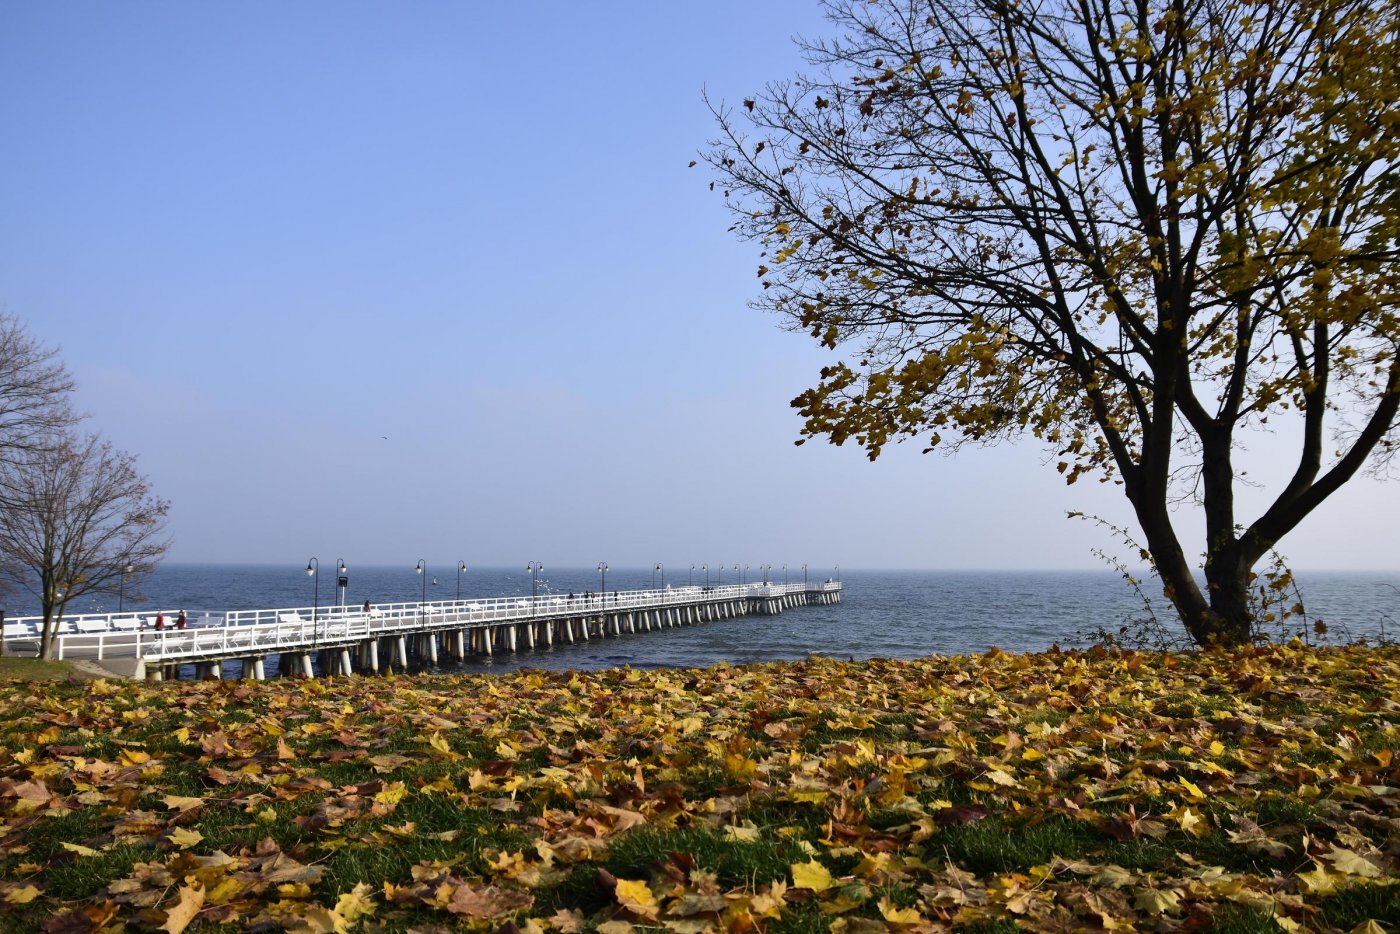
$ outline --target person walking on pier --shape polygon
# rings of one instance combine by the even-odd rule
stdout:
[[[156,617],[154,628],[157,630],[165,630],[165,620],[163,611],[159,611]]]
[[[177,629],[182,630],[187,629],[187,617],[185,612],[182,608],[178,613],[175,625]]]

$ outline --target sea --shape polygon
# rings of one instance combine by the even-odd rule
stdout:
[[[758,615],[446,664],[442,670],[504,671],[520,667],[581,670],[614,667],[693,667],[791,660],[817,655],[843,659],[910,658],[983,652],[993,647],[1017,652],[1086,646],[1154,613],[1169,636],[1183,634],[1150,578],[1136,591],[1116,571],[1002,571],[807,569],[806,579],[814,583],[838,578],[844,588],[841,604],[797,607],[774,616]],[[124,611],[222,615],[225,610],[325,606],[344,601],[350,605],[505,596],[598,592],[601,578],[594,568],[546,568],[537,581],[523,568],[469,569],[459,576],[455,566],[432,567],[422,576],[411,567],[350,567],[343,593],[337,586],[337,562],[327,561],[313,579],[299,565],[163,564],[120,599]],[[1310,641],[1338,642],[1400,640],[1400,572],[1331,572],[1299,572],[1299,594],[1307,615],[1274,628],[1270,635],[1286,638],[1301,629]],[[605,582],[608,591],[694,584],[729,584],[762,580],[762,568],[735,571],[732,564],[722,572],[671,568],[609,568]],[[69,613],[117,611],[118,599],[103,596],[70,606]],[[6,595],[6,618],[37,612],[21,592]],[[804,581],[802,568],[774,568],[766,574],[775,583]],[[1313,624],[1323,620],[1327,633],[1319,638]]]

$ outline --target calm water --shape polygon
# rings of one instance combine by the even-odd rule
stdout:
[[[812,653],[842,658],[915,657],[983,651],[992,646],[1023,652],[1084,643],[1086,634],[1098,627],[1114,630],[1143,605],[1114,572],[841,571],[844,603],[834,606],[799,607],[777,616],[755,616],[469,662],[468,669],[500,670],[522,665],[547,668],[596,668],[622,665],[678,667],[793,659]],[[211,611],[312,605],[313,583],[299,567],[236,565],[170,565],[164,565],[141,586],[142,596],[125,600],[125,609]],[[1332,640],[1400,635],[1400,572],[1346,573],[1322,572],[1299,575],[1310,618],[1322,618],[1332,627]],[[429,570],[425,580],[407,568],[350,568],[347,603],[405,601],[454,599],[458,576],[451,566]],[[520,570],[472,569],[461,577],[462,598],[530,594],[530,576]],[[540,588],[562,593],[598,590],[598,574],[591,569],[548,569]],[[652,586],[651,570],[617,569],[607,573],[608,590]],[[321,568],[320,605],[336,601],[334,562]],[[101,600],[72,612],[116,610],[116,600]],[[11,597],[10,617],[35,611]],[[689,582],[688,568],[678,576],[671,569],[666,580],[679,585]],[[721,581],[711,572],[711,582],[735,583],[732,569]],[[828,569],[810,579],[824,581],[832,572]],[[801,581],[801,572],[789,571],[789,580]],[[770,578],[782,582],[781,569]],[[1159,607],[1159,619],[1171,618]]]

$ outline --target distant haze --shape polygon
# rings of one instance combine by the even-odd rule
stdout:
[[[365,564],[595,565],[736,563],[895,568],[1097,568],[1096,545],[1133,557],[1100,528],[1063,518],[1072,509],[1131,524],[1119,490],[1087,479],[1067,489],[1035,442],[933,457],[906,443],[871,465],[857,447],[793,446],[801,424],[788,404],[834,356],[745,305],[757,292],[755,247],[736,242],[704,168],[686,168],[714,131],[700,92],[732,103],[801,67],[789,36],[825,32],[815,2],[637,3],[602,4],[318,3],[9,3],[0,8],[0,120],[6,139],[0,198],[0,304],[64,354],[94,428],[133,453],[172,507],[173,562],[304,562],[311,555]],[[1282,544],[1299,568],[1396,568],[1400,485],[1355,481]],[[1288,473],[1286,436],[1258,439],[1241,459],[1265,482]],[[1245,489],[1242,516],[1260,500]]]

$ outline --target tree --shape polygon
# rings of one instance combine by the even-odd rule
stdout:
[[[1088,472],[1122,484],[1167,595],[1196,642],[1242,643],[1252,637],[1247,591],[1255,563],[1360,469],[1383,469],[1395,449],[1400,386],[1397,256],[1400,233],[1397,5],[1336,0],[837,0],[826,7],[842,38],[803,44],[816,74],[773,85],[737,110],[711,104],[722,134],[708,154],[743,237],[762,243],[762,305],[849,358],[822,369],[819,383],[793,401],[805,418],[803,436],[856,441],[876,458],[886,443],[918,436],[954,448],[1030,434],[1049,446],[1069,483]],[[1291,476],[1256,517],[1236,515],[1234,458],[1248,433],[1284,426],[1299,437]],[[1186,497],[1205,515],[1204,590],[1198,584],[1169,507]]]
[[[151,571],[170,545],[163,537],[169,504],[151,495],[148,480],[136,470],[135,459],[94,436],[78,437],[68,432],[34,448],[22,457],[0,466],[0,490],[8,506],[0,514],[0,577],[29,591],[39,602],[43,617],[40,656],[52,658],[56,625],[72,600],[91,594],[116,594],[125,574],[139,577]]]
[[[20,321],[8,313],[0,312],[0,460],[6,460],[21,452],[31,451],[74,423],[75,418],[68,401],[75,386],[64,366],[56,360],[57,350],[43,347],[24,328]]]

